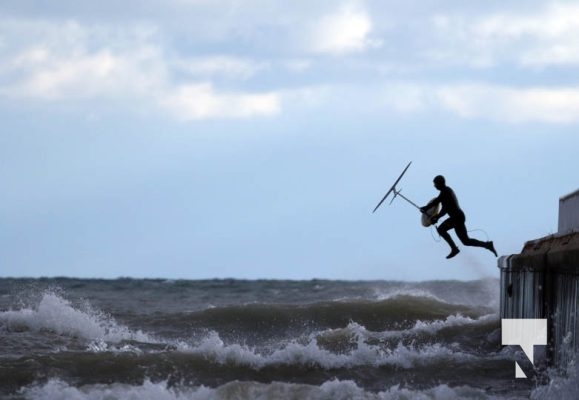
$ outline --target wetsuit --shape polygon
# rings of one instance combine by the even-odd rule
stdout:
[[[449,186],[445,186],[440,189],[440,195],[431,201],[425,208],[427,208],[440,203],[442,207],[440,212],[438,218],[448,214],[449,218],[444,221],[437,229],[441,237],[449,244],[452,249],[458,249],[448,232],[449,230],[454,229],[458,237],[465,246],[483,247],[489,249],[489,245],[485,242],[480,241],[469,237],[467,231],[465,224],[465,215],[460,207],[454,191]]]

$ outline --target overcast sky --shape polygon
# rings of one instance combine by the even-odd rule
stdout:
[[[372,214],[372,210],[407,163],[413,162],[400,186],[406,196],[422,206],[438,193],[431,184],[434,176],[442,173],[458,196],[473,237],[493,240],[499,254],[519,253],[525,241],[557,232],[558,198],[579,188],[579,3],[568,1],[303,1],[167,0],[60,2],[4,0],[0,6],[0,276],[155,277],[173,278],[382,279],[410,280],[465,279],[498,276],[497,259],[484,249],[465,249],[451,261],[444,259],[449,250],[432,229],[421,227],[418,211],[400,199]]]

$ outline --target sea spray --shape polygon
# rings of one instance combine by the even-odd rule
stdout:
[[[36,307],[0,312],[0,325],[10,330],[16,330],[29,329],[35,331],[49,331],[61,335],[81,338],[94,341],[117,342],[124,340],[135,340],[147,342],[152,340],[149,336],[139,331],[133,332],[125,326],[119,324],[111,317],[99,311],[92,309],[87,305],[84,310],[73,307],[70,301],[51,291],[45,291]]]
[[[505,352],[500,342],[500,320],[492,299],[496,296],[498,281],[438,282],[229,281],[93,280],[52,279],[38,280],[0,279],[0,397],[84,399],[114,398],[197,399],[283,398],[318,399],[459,399],[520,399],[542,395],[531,383],[513,379],[513,353]],[[553,376],[552,383],[566,392],[575,393],[573,387]]]
[[[318,386],[277,382],[266,384],[255,382],[231,382],[215,388],[211,388],[203,386],[193,387],[172,387],[165,381],[154,383],[147,379],[140,385],[113,384],[107,385],[93,385],[77,388],[59,380],[52,380],[45,384],[26,388],[20,392],[28,399],[33,400],[55,399],[68,400],[91,399],[89,400],[122,399],[156,400],[227,400],[250,399],[264,400],[271,399],[347,400],[355,399],[360,400],[483,400],[499,399],[500,397],[486,394],[484,390],[476,389],[466,386],[461,386],[452,388],[445,384],[441,384],[425,390],[414,390],[395,385],[377,393],[365,390],[357,385],[354,381],[348,380],[343,381],[335,379],[327,381]]]

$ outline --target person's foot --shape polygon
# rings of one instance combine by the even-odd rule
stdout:
[[[490,242],[487,242],[487,249],[492,252],[495,256],[496,257],[498,257],[498,255],[494,247],[494,243],[492,241],[488,241]]]
[[[451,252],[445,257],[448,259],[452,258],[457,255],[460,251],[458,248],[453,248],[452,250],[451,248]]]

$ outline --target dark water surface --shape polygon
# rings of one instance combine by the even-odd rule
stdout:
[[[218,280],[196,281],[166,280],[0,279],[0,397],[11,399],[446,399],[516,399],[579,398],[577,379],[567,376],[545,376],[541,381],[514,379],[514,360],[524,357],[516,348],[501,346],[500,321],[498,314],[499,284],[497,280],[465,282],[447,281],[425,282],[261,281]]]

